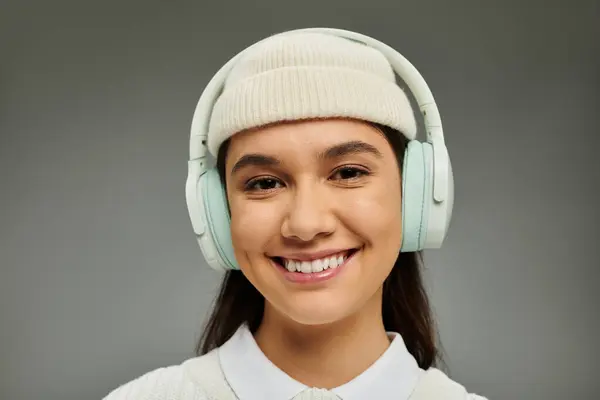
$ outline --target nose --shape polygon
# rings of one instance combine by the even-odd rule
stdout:
[[[296,190],[290,203],[285,217],[282,224],[281,231],[283,237],[303,241],[310,241],[322,236],[327,236],[334,232],[336,225],[336,218],[330,206],[331,200],[325,193],[321,193],[316,187],[312,186]]]

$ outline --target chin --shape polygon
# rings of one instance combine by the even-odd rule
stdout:
[[[339,296],[334,296],[338,298],[338,302],[327,296],[311,294],[305,293],[309,296],[297,296],[305,299],[298,299],[291,304],[285,304],[279,307],[279,312],[289,319],[301,325],[322,325],[334,323],[344,319],[353,312],[350,306],[344,302],[339,301]],[[312,295],[312,299],[305,298]]]

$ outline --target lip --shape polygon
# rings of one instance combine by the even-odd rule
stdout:
[[[314,284],[324,282],[334,278],[344,271],[348,265],[363,248],[353,250],[350,256],[345,259],[343,264],[335,268],[329,268],[323,271],[311,273],[293,272],[288,271],[287,269],[271,258],[271,261],[277,270],[280,271],[284,278],[285,279],[290,282],[300,284]],[[335,252],[322,252],[323,255],[320,255],[311,259],[305,259],[301,261],[309,261],[313,259],[323,258],[329,255],[336,254],[346,250],[336,250]],[[322,253],[310,253],[311,256]],[[302,255],[303,254],[296,253],[295,257]],[[289,257],[292,259],[297,260],[297,258]]]

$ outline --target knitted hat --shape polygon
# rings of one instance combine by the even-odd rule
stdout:
[[[397,129],[409,139],[416,138],[416,122],[408,97],[396,83],[393,69],[383,54],[365,45],[347,39],[320,33],[293,33],[273,36],[258,44],[243,56],[232,69],[226,80],[223,91],[214,106],[209,124],[208,149],[215,157],[221,144],[237,132],[281,121],[338,117],[358,119],[381,124]]]

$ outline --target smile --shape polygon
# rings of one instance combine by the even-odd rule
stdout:
[[[349,249],[344,251],[328,252],[311,255],[303,255],[296,257],[284,258],[286,257],[272,257],[272,259],[287,280],[298,283],[309,283],[320,282],[331,278],[337,275],[340,271],[353,257],[357,253],[359,249]]]

